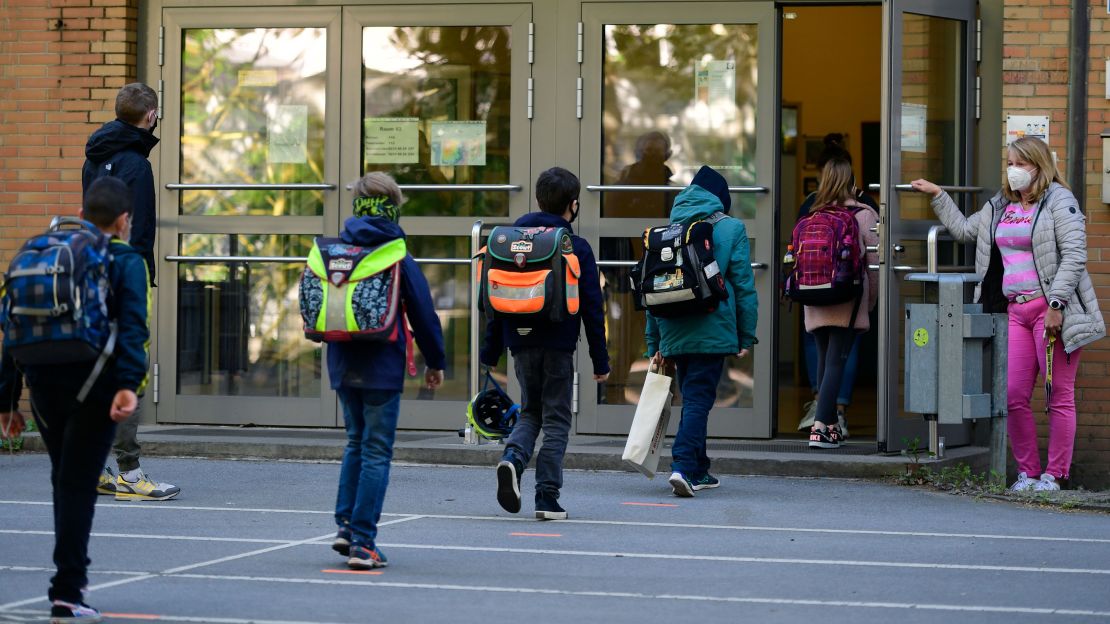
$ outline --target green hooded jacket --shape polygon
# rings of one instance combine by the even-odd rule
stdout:
[[[660,351],[665,359],[676,355],[693,354],[735,355],[742,349],[749,349],[756,341],[755,335],[758,310],[758,301],[750,259],[749,241],[744,224],[738,219],[727,217],[715,223],[713,233],[714,255],[724,277],[729,298],[710,314],[675,318],[656,318],[648,311],[646,331],[647,357]],[[676,196],[671,216],[671,223],[687,223],[705,219],[722,210],[722,205],[717,196],[699,186],[694,185],[686,188]]]

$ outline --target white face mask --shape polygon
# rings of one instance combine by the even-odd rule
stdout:
[[[1007,167],[1007,177],[1010,188],[1016,192],[1022,191],[1029,187],[1032,181],[1032,174],[1023,168],[1013,166]]]

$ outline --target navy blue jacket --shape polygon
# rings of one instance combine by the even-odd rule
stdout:
[[[155,284],[155,272],[154,253],[156,218],[154,177],[148,158],[151,151],[160,140],[150,132],[117,119],[105,124],[90,136],[85,147],[86,160],[82,169],[82,193],[86,192],[93,181],[102,176],[116,177],[125,183],[132,192],[133,217],[130,243],[142,256],[146,262],[151,286]]]
[[[119,239],[113,239],[110,248],[112,259],[108,269],[111,290],[108,301],[109,317],[117,321],[118,331],[114,355],[96,381],[87,400],[110,402],[118,390],[131,390],[141,395],[145,390],[148,369],[150,288],[144,260],[136,250]],[[30,366],[24,367],[21,376],[9,354],[5,352],[0,361],[0,411],[12,411],[16,408],[22,389],[23,376],[33,391],[42,391],[77,394],[86,381],[93,366],[93,362],[73,364]]]
[[[401,337],[394,343],[360,342],[332,343],[327,346],[327,360],[331,388],[355,388],[401,392],[407,367],[406,340]],[[401,300],[416,343],[424,357],[426,365],[432,369],[444,370],[446,366],[445,350],[440,321],[435,309],[428,283],[411,255],[407,253],[401,264]],[[396,224],[382,217],[354,217],[348,219],[340,236],[348,244],[371,247],[405,236],[403,230]]]
[[[481,363],[495,367],[506,345],[515,353],[517,349],[538,347],[559,351],[575,352],[580,333],[581,323],[585,322],[586,336],[595,375],[610,373],[609,358],[606,345],[602,294],[596,261],[588,242],[574,234],[571,224],[558,215],[542,212],[533,212],[518,218],[513,225],[527,227],[564,227],[572,233],[573,250],[579,261],[581,272],[579,280],[580,313],[558,323],[539,320],[520,321],[513,319],[504,320],[492,319],[487,323],[484,346],[480,354]],[[523,336],[516,330],[523,327],[530,328]]]

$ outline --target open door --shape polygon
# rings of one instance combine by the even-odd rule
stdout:
[[[909,181],[923,177],[943,186],[965,210],[978,206],[978,189],[969,186],[972,174],[974,129],[974,67],[976,3],[960,0],[888,0],[884,16],[883,119],[880,239],[879,408],[878,447],[881,452],[897,452],[909,446],[925,447],[928,427],[922,416],[903,412],[905,303],[923,301],[925,287],[919,282],[904,282],[905,273],[926,271],[928,229],[937,222],[926,196],[911,191]],[[941,432],[950,447],[970,442],[969,425],[942,426]]]

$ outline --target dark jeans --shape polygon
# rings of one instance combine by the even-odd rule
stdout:
[[[815,421],[828,425],[837,423],[836,409],[839,391],[844,373],[845,367],[857,333],[853,328],[824,327],[816,329],[813,333],[817,343],[818,365],[817,376],[819,380],[817,405]]]
[[[115,453],[119,472],[127,472],[139,468],[140,446],[137,439],[137,429],[139,424],[142,401],[140,397],[137,409],[127,420],[117,425],[113,449]]]
[[[543,431],[543,443],[536,457],[536,493],[558,497],[562,485],[563,461],[571,428],[574,363],[574,354],[570,352],[551,351],[540,348],[528,348],[514,351],[515,370],[522,392],[520,417],[506,441],[506,455],[512,454],[526,467],[532,455],[539,432]]]
[[[708,473],[710,464],[706,449],[708,415],[715,402],[717,389],[724,368],[724,355],[680,355],[672,358],[676,363],[678,382],[682,397],[681,419],[672,450],[671,470],[679,472],[694,481]]]
[[[858,358],[859,346],[862,340],[863,334],[858,332],[854,339],[846,361],[844,370],[837,394],[836,401],[838,405],[850,405],[854,387],[858,372]],[[813,334],[809,332],[804,332],[804,352],[808,379],[814,395],[818,393],[820,383],[817,371],[819,358],[816,340]]]
[[[401,396],[400,392],[351,388],[341,388],[337,391],[343,410],[348,440],[342,460],[335,513],[336,522],[341,527],[348,523],[353,537],[351,542],[373,548],[388,483]]]
[[[82,600],[81,589],[87,585],[88,545],[97,496],[96,485],[112,444],[115,425],[109,417],[111,397],[89,396],[84,403],[77,403],[74,393],[37,386],[30,391],[33,412],[51,461],[55,542],[53,558],[57,571],[51,580],[49,599],[76,603]]]

